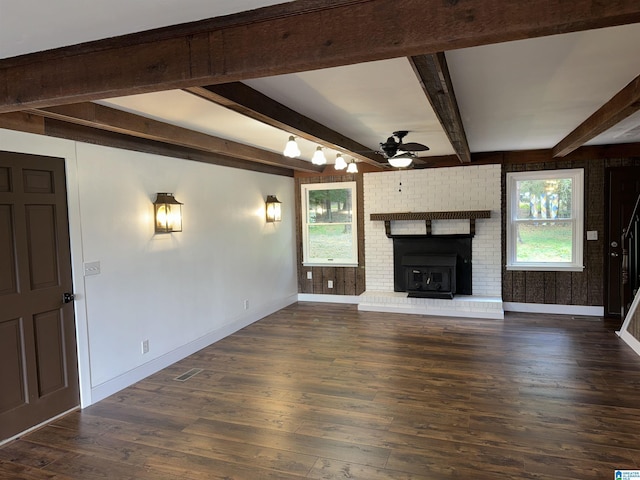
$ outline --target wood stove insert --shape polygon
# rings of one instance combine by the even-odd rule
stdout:
[[[415,235],[394,235],[393,240],[394,262],[394,292],[407,292],[411,297],[438,298],[452,299],[455,294],[472,295],[472,269],[471,246],[472,236],[468,234],[454,234],[450,235],[419,236]]]
[[[406,255],[402,257],[401,262],[404,270],[406,291],[409,297],[430,298],[437,298],[452,299],[457,290],[457,278],[456,273],[457,255],[455,253],[438,255],[428,254],[416,254]]]

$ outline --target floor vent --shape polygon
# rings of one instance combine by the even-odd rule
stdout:
[[[186,381],[199,373],[203,371],[203,369],[201,368],[195,368],[191,369],[179,376],[174,378],[175,381],[179,381],[183,382]]]

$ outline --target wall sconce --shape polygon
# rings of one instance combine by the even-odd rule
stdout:
[[[301,152],[298,146],[294,136],[290,136],[283,153],[286,156],[291,158],[295,158],[301,155]]]
[[[347,173],[358,173],[358,168],[356,163],[355,160],[352,159],[351,163],[350,161],[347,167]]]
[[[348,167],[346,162],[342,156],[339,152],[336,156],[334,167],[337,170],[342,170]]]
[[[172,193],[157,193],[156,199],[154,203],[154,210],[155,232],[158,233],[182,232],[182,203],[176,200]]]
[[[277,222],[281,222],[281,202],[277,199],[275,195],[268,195],[266,201],[266,222],[270,223]]]

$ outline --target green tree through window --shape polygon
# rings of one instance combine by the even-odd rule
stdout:
[[[573,169],[571,170],[556,170],[507,173],[507,208],[508,212],[507,239],[507,268],[526,270],[582,270],[583,180],[583,169]]]
[[[357,264],[357,242],[355,216],[355,182],[346,182],[342,183],[316,184],[302,185],[303,210],[305,212],[303,220],[303,263],[308,264],[329,264],[352,265]]]

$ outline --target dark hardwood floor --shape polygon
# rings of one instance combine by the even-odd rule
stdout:
[[[508,314],[504,321],[358,312],[352,305],[301,303],[284,309],[117,394],[81,412],[73,413],[0,449],[0,478],[25,479],[292,479],[411,480],[440,479],[613,479],[615,469],[640,469],[640,358],[616,336],[612,326],[601,320],[560,316]],[[174,378],[194,368],[203,370],[183,383]]]

